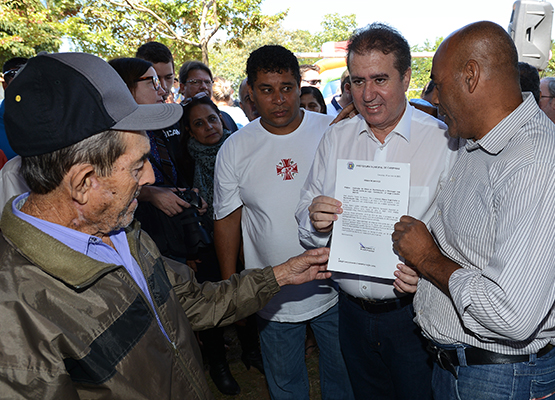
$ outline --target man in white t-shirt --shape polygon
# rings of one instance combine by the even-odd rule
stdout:
[[[410,46],[398,31],[384,24],[373,24],[356,32],[349,41],[347,61],[350,74],[353,101],[359,113],[356,117],[336,124],[324,135],[315,157],[314,164],[303,187],[296,215],[299,222],[299,237],[306,247],[326,246],[332,234],[333,223],[342,212],[342,203],[335,198],[335,179],[338,159],[410,163],[410,192],[408,212],[427,221],[434,201],[455,157],[456,142],[450,142],[444,123],[408,105],[405,93],[409,85],[411,74]],[[431,400],[431,360],[426,350],[426,342],[414,321],[413,296],[417,279],[411,280],[409,267],[400,264],[389,280],[354,274],[336,273],[331,277],[338,283],[340,290],[339,311],[341,347],[356,398],[378,400]]]
[[[242,239],[246,269],[270,265],[276,260],[285,260],[303,250],[299,242],[294,212],[299,199],[300,190],[310,168],[318,144],[332,117],[300,109],[300,74],[297,60],[293,53],[280,46],[264,46],[250,54],[247,64],[249,93],[261,117],[230,136],[219,151],[215,167],[214,224],[215,244],[224,279],[235,272]],[[265,371],[272,399],[309,399],[309,386],[304,353],[306,326],[310,323],[320,348],[320,373],[323,399],[353,399],[352,394],[338,339],[337,293],[331,281],[322,281],[315,284],[305,284],[293,290],[282,290],[258,315],[261,345]]]

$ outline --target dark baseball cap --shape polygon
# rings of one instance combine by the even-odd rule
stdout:
[[[6,90],[4,122],[9,143],[15,152],[24,157],[49,153],[74,144],[89,137],[110,129],[127,131],[156,130],[171,126],[181,118],[183,108],[178,104],[138,105],[124,82],[119,75],[107,62],[96,56],[84,53],[59,53],[39,55],[30,59],[20,70]]]

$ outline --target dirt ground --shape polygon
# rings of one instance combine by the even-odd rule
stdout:
[[[235,328],[226,328],[225,335],[228,339],[229,349],[227,353],[228,360],[231,372],[241,388],[241,394],[234,396],[224,395],[220,393],[212,381],[206,368],[206,375],[209,386],[213,393],[216,400],[270,400],[265,377],[256,369],[252,367],[248,371],[240,359],[241,353],[240,345],[235,332]],[[310,385],[310,400],[321,400],[319,376],[318,363],[318,356],[319,352],[317,348],[306,358]]]

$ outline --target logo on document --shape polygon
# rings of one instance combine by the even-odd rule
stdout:
[[[375,252],[375,247],[371,246],[372,247],[367,247],[363,245],[363,244],[359,242],[360,248],[361,251],[374,252]]]
[[[348,162],[347,166],[348,170],[353,170],[355,166],[354,162]]]
[[[293,180],[295,175],[298,174],[298,165],[291,160],[293,159],[283,159],[276,165],[277,175],[283,176],[283,180]]]

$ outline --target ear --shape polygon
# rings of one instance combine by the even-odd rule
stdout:
[[[73,200],[80,204],[85,204],[89,199],[90,194],[93,187],[94,180],[97,178],[93,166],[89,164],[78,164],[71,167],[71,168],[66,177],[69,186],[70,194]]]
[[[410,67],[409,67],[402,78],[402,80],[404,88],[404,92],[406,92],[408,90],[410,82],[412,71]]]
[[[469,93],[474,93],[478,84],[480,75],[480,66],[476,60],[470,59],[464,67],[463,72],[464,84],[467,89]]]
[[[180,87],[179,92],[180,94],[184,94],[185,90],[185,85],[182,83],[180,83],[179,86]]]

